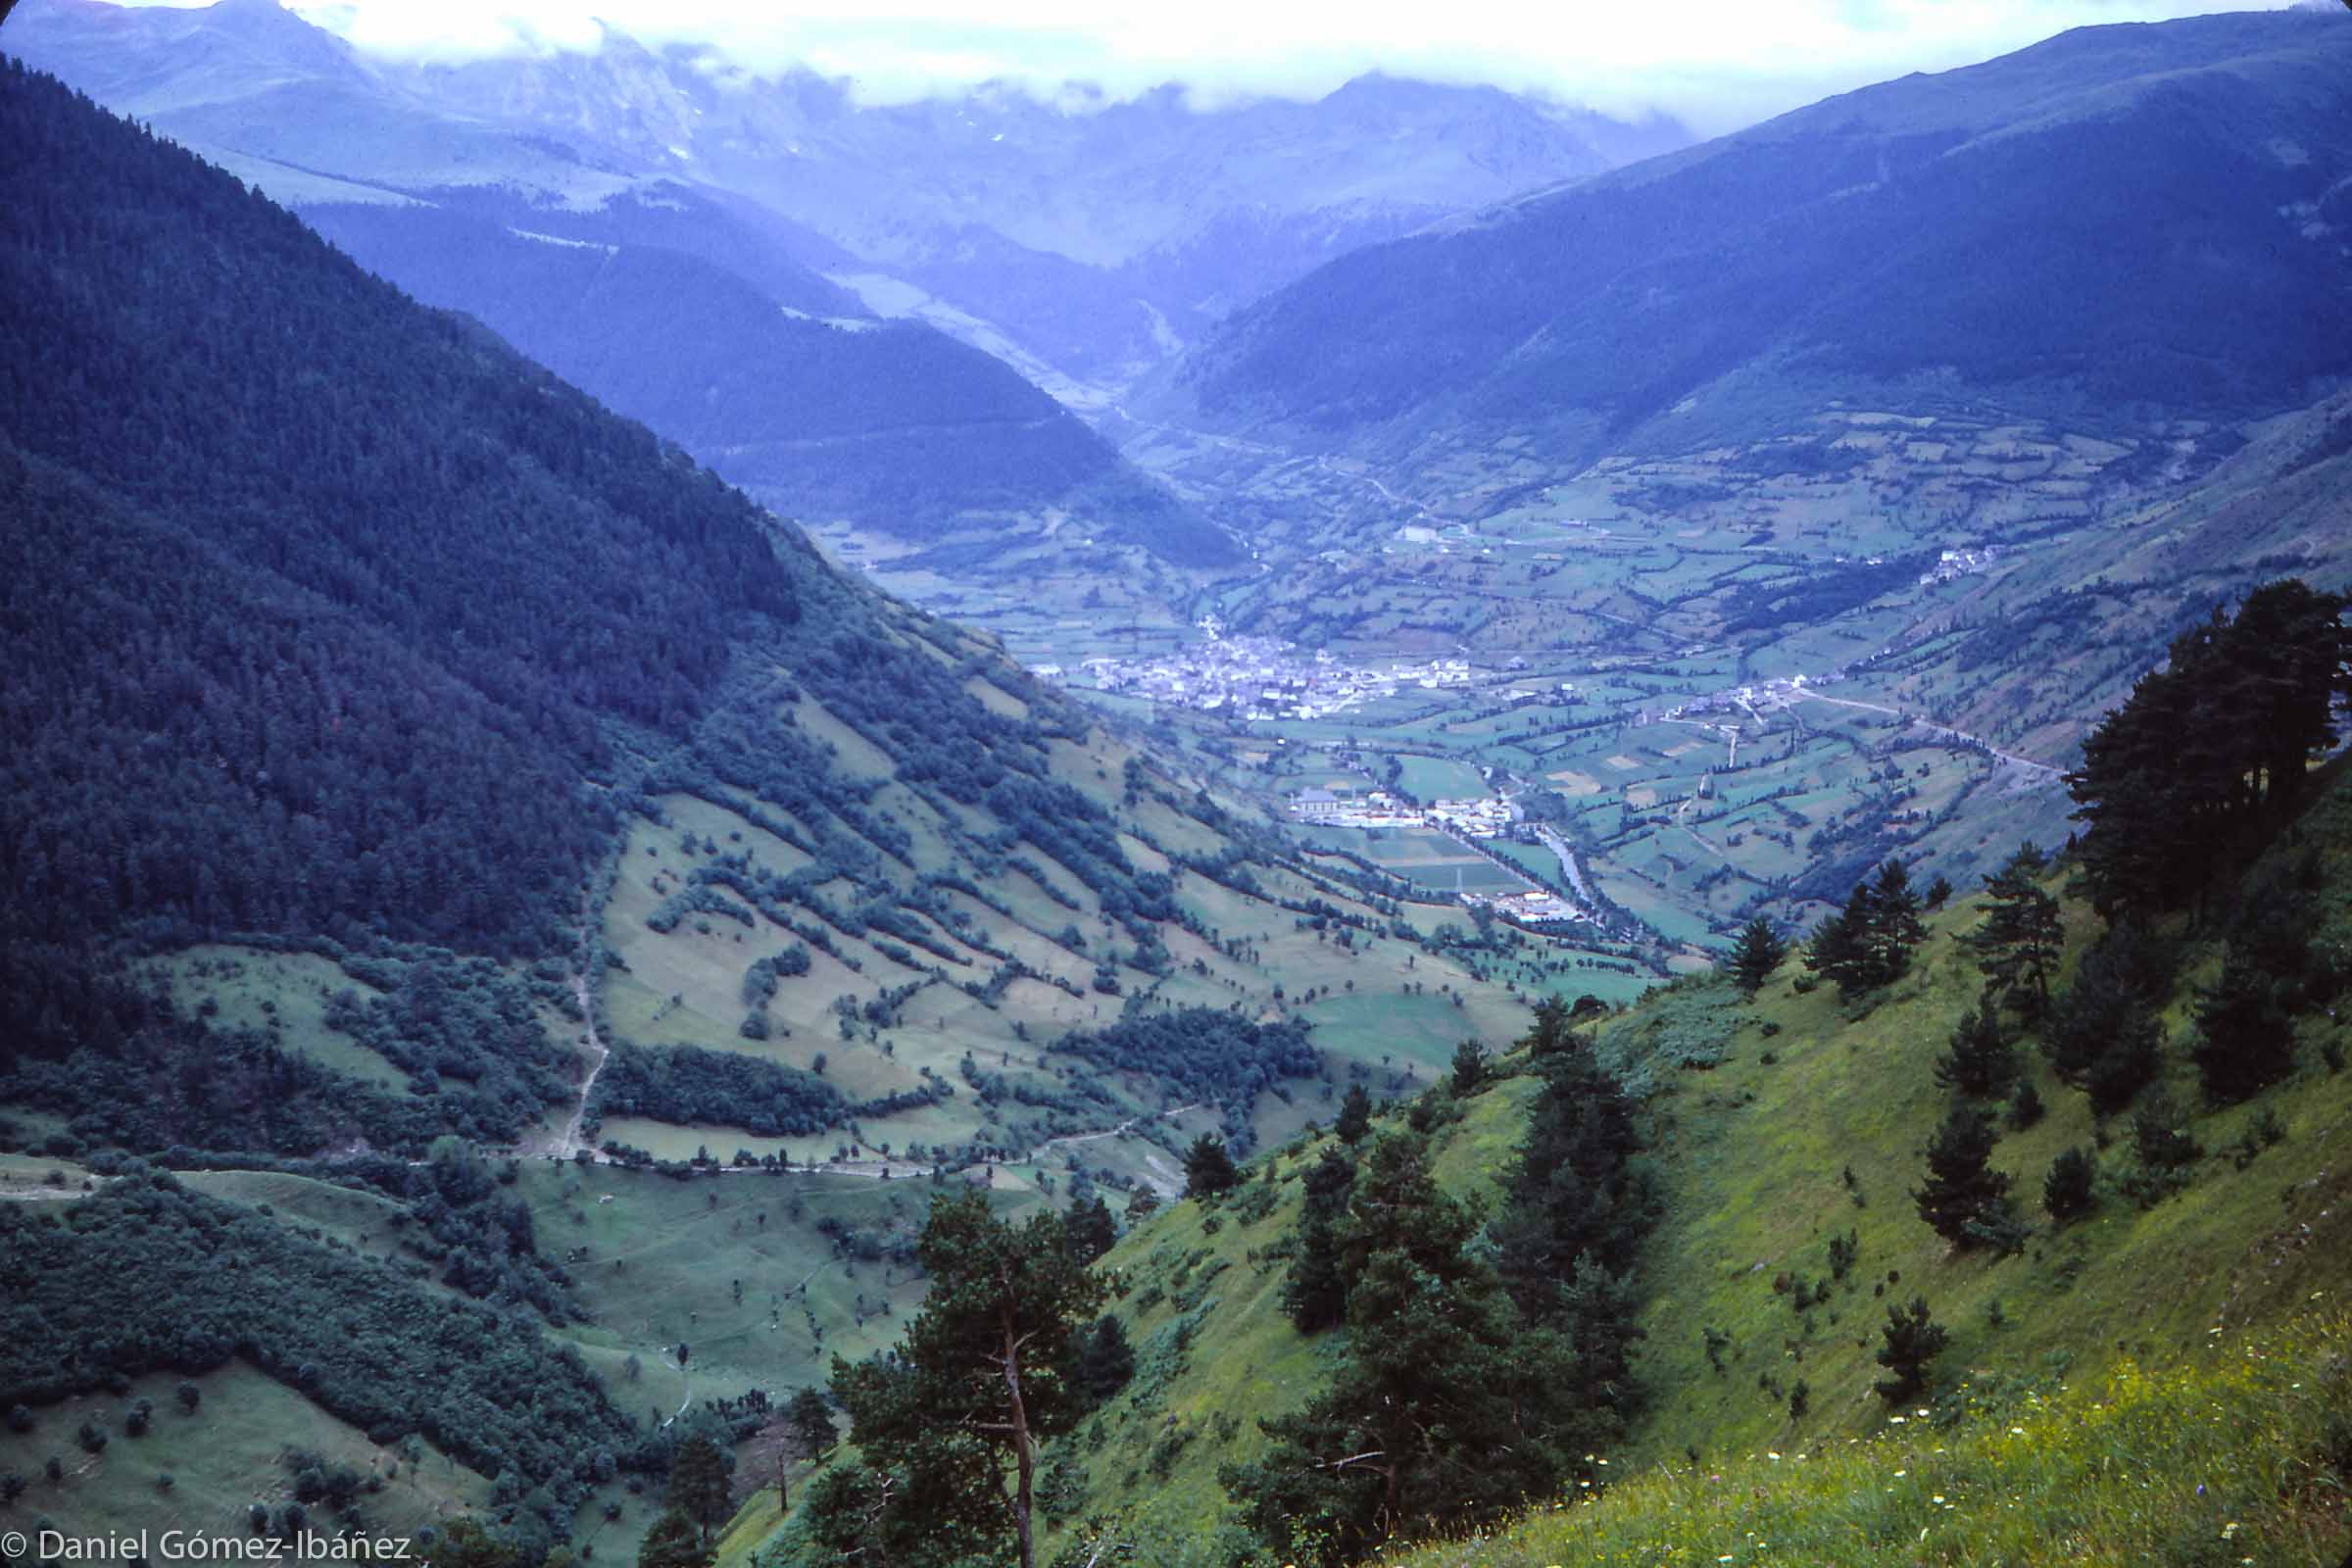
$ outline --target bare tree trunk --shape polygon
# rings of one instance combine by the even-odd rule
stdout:
[[[1020,1381],[1019,1345],[1009,1313],[1004,1319],[1004,1372],[1009,1394],[1012,1444],[1016,1459],[1017,1479],[1014,1511],[1021,1568],[1034,1568],[1034,1547],[1032,1524],[1033,1482],[1035,1459],[1029,1433]]]

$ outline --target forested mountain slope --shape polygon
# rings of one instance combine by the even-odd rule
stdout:
[[[194,11],[129,10],[70,0],[12,20],[6,42],[120,112],[138,114],[306,214],[346,252],[426,303],[474,315],[532,358],[619,412],[644,421],[777,510],[814,521],[845,518],[902,540],[931,541],[959,527],[1022,534],[1054,511],[1074,512],[1105,538],[1189,566],[1226,563],[1233,548],[1012,368],[917,321],[885,330],[855,297],[812,270],[844,259],[827,241],[741,198],[672,178],[665,168],[623,168],[605,148],[443,108],[389,81],[337,39],[270,3],[232,4]]]
[[[1175,1139],[1218,1127],[1242,1148],[1303,1123],[1351,1060],[1397,1086],[1428,1075],[1461,1028],[1500,1028],[1532,991],[1639,988],[1625,955],[1468,933],[1449,907],[1336,856],[1312,857],[1156,764],[977,637],[896,604],[823,562],[800,531],[462,318],[421,308],[225,174],[12,62],[0,68],[0,633],[8,655],[0,686],[0,1175],[12,1274],[0,1408],[26,1407],[0,1444],[0,1483],[60,1466],[32,1507],[72,1528],[133,1516],[242,1529],[249,1497],[277,1536],[468,1507],[528,1545],[593,1536],[626,1556],[651,1518],[634,1499],[689,1432],[744,1437],[836,1347],[878,1348],[923,1287],[902,1255],[919,1175],[963,1171],[1017,1206],[1077,1181],[1167,1187]],[[175,1494],[141,1458],[169,1452],[187,1480]]]

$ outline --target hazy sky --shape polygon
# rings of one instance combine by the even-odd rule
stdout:
[[[1856,84],[1986,59],[2083,24],[2152,20],[2239,7],[2190,0],[1698,0],[1655,6],[1613,0],[1423,0],[1414,4],[1302,0],[293,0],[292,8],[370,48],[446,57],[523,47],[589,48],[599,16],[645,42],[708,41],[760,72],[798,63],[857,79],[865,97],[892,101],[993,77],[1048,89],[1067,80],[1091,81],[1122,97],[1173,78],[1208,99],[1247,94],[1316,95],[1366,70],[1540,90],[1614,112],[1663,107],[1705,131],[1721,130]]]

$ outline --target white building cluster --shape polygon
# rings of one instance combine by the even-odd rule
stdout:
[[[1466,659],[1436,659],[1423,663],[1400,663],[1384,670],[1342,663],[1327,651],[1301,657],[1291,642],[1265,638],[1212,636],[1206,641],[1159,658],[1126,660],[1104,657],[1086,660],[1082,666],[1100,690],[1251,720],[1319,718],[1375,698],[1392,697],[1408,684],[1431,690],[1468,685],[1473,677]]]
[[[1466,838],[1491,839],[1501,835],[1519,813],[1508,801],[1495,797],[1439,801],[1418,808],[1382,790],[1345,796],[1324,788],[1312,787],[1295,793],[1288,802],[1293,818],[1304,824],[1363,829],[1427,827],[1454,833]]]

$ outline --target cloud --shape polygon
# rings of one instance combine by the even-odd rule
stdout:
[[[292,8],[369,51],[446,59],[499,52],[594,49],[601,36],[597,17],[648,44],[701,43],[762,74],[801,65],[854,80],[867,101],[906,101],[996,77],[1052,97],[1067,81],[1090,81],[1119,99],[1176,80],[1204,102],[1255,95],[1314,97],[1366,71],[1537,91],[1620,114],[1664,108],[1703,130],[1722,130],[1837,91],[1915,71],[1937,71],[1992,57],[2083,24],[2163,19],[2212,10],[2212,0],[1691,0],[1662,9],[1584,0],[1451,0],[1441,6],[1333,0],[1202,0],[1105,7],[1097,0],[292,0]]]

